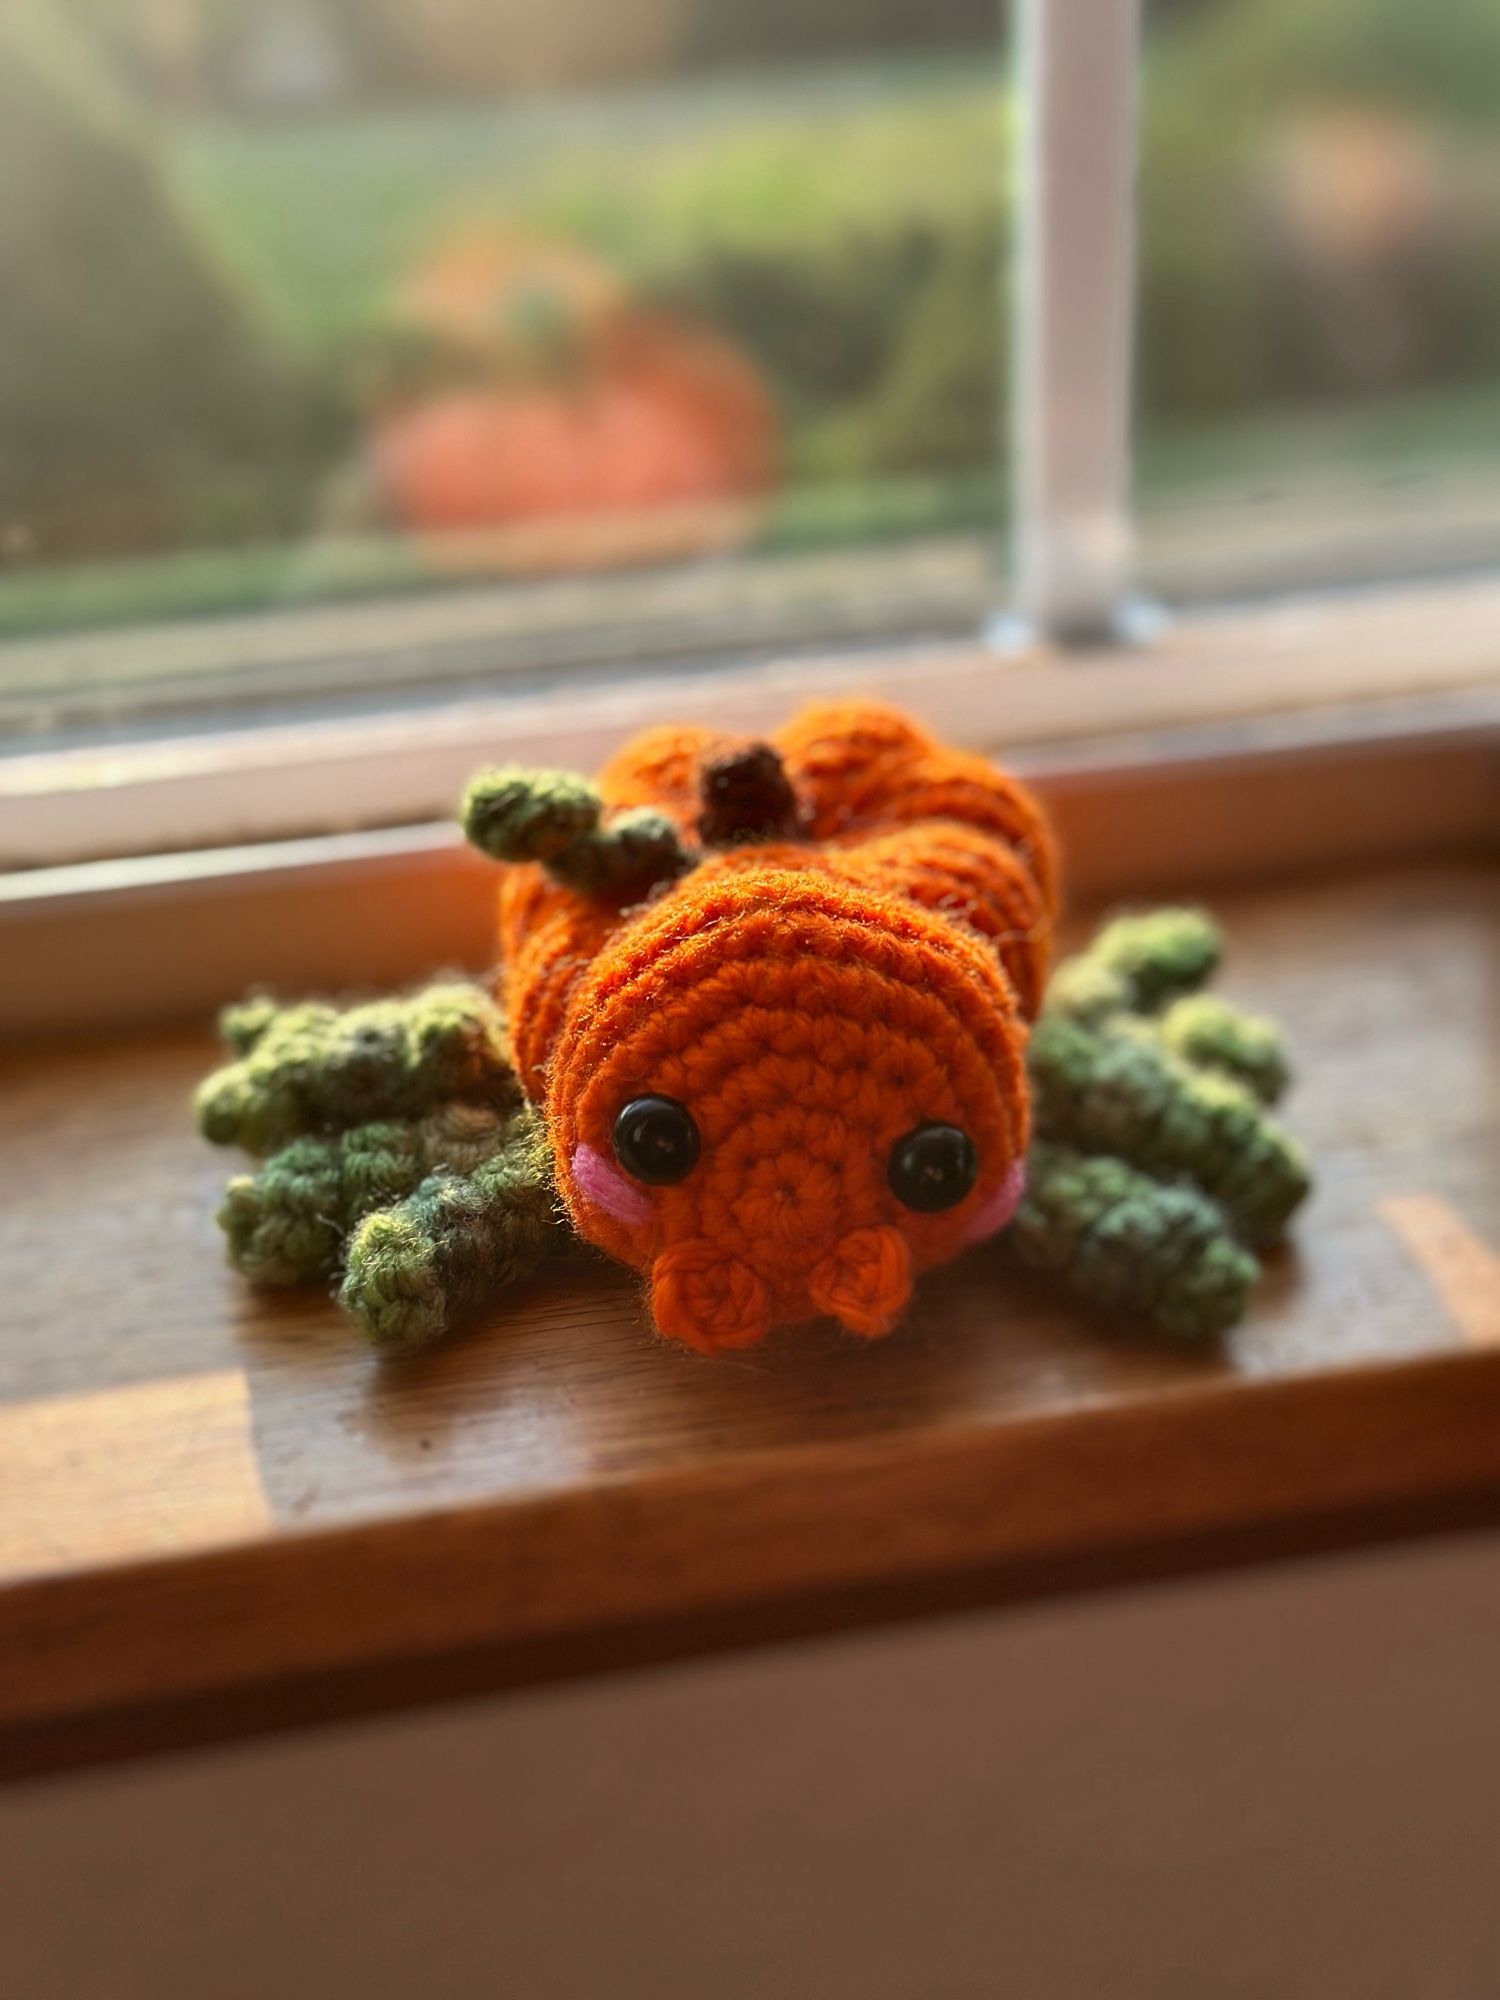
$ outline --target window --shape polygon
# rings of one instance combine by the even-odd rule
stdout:
[[[986,628],[1070,641],[1151,635],[1167,607],[1492,565],[1500,543],[1500,152],[1490,99],[1500,46],[1487,0],[1227,0],[1120,0],[1018,0],[1002,22],[988,0],[782,0],[751,10],[712,0],[429,0],[49,0],[0,19],[0,728],[0,866],[428,817],[490,734],[550,757],[683,702],[677,675],[756,662],[835,650],[856,663],[941,640],[969,648],[948,723],[996,668],[974,645]],[[1114,727],[1205,710],[1161,649],[1102,704]],[[1034,739],[1073,733],[1100,712],[1078,683],[1001,704]],[[1483,667],[1468,609],[1460,678]]]
[[[546,7],[454,0],[413,8],[388,0],[57,0],[0,22],[0,274],[19,304],[0,378],[0,635],[12,639],[339,602],[462,596],[455,622],[522,669],[972,629],[994,598],[1000,507],[1005,91],[991,0],[843,0],[742,10],[710,0],[566,0]],[[17,649],[0,677],[14,719],[73,724],[131,705],[183,710],[266,686],[208,633],[197,648],[117,645]],[[314,626],[296,670],[268,678],[274,697],[344,691]],[[470,678],[477,666],[458,644],[395,666],[394,682]]]

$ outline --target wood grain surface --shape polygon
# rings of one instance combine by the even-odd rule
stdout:
[[[186,1104],[217,1052],[208,1030],[29,1046],[0,1060],[0,1769],[33,1768],[113,1736],[115,1746],[230,1732],[264,1704],[323,1686],[338,1709],[403,1698],[441,1665],[466,1662],[480,1684],[599,1659],[646,1656],[675,1629],[708,1643],[773,1630],[788,1605],[821,1606],[823,1619],[898,1613],[944,1581],[992,1601],[1019,1577],[1125,1576],[1165,1548],[1385,1533],[1449,1508],[1500,1518],[1500,1360],[1491,1290],[1500,1240],[1500,1141],[1495,1056],[1497,901],[1492,872],[1458,865],[1241,894],[1220,904],[1234,942],[1223,990],[1286,1023],[1301,1073],[1288,1116],[1314,1152],[1319,1181],[1291,1249],[1272,1264],[1249,1321],[1214,1353],[1184,1354],[1064,1304],[989,1246],[928,1280],[899,1334],[874,1348],[813,1327],[751,1354],[705,1362],[650,1337],[631,1277],[582,1257],[545,1271],[444,1349],[395,1366],[364,1351],[326,1297],[257,1294],[224,1266],[212,1210],[232,1161],[196,1139]]]

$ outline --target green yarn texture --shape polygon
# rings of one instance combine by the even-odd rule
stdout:
[[[328,1136],[298,1138],[272,1155],[256,1174],[238,1176],[229,1182],[218,1216],[234,1266],[259,1283],[298,1284],[334,1273],[340,1266],[346,1236],[360,1221],[374,1211],[406,1199],[433,1173],[469,1174],[493,1157],[505,1143],[517,1116],[485,1105],[457,1101],[412,1121],[382,1120]]]
[[[1168,910],[1111,922],[1084,954],[1058,967],[1028,1050],[1036,1138],[1029,1157],[1027,1188],[1007,1237],[1019,1258],[1100,1306],[1145,1314],[1173,1338],[1194,1340],[1224,1331],[1240,1319],[1259,1268],[1255,1253],[1278,1243],[1311,1182],[1303,1152],[1266,1111],[1289,1083],[1288,1063],[1275,1027],[1198,990],[1220,962],[1218,929],[1200,911]]]
[[[1233,1239],[1217,1206],[1191,1185],[1164,1184],[1112,1155],[1092,1155],[1042,1140],[1035,1143],[1028,1164],[1028,1190],[1012,1224],[1009,1239],[1024,1264],[1057,1277],[1077,1293],[1104,1308],[1149,1315],[1167,1334],[1190,1341],[1231,1326],[1242,1314],[1258,1270],[1255,1258]]]
[[[503,1018],[491,998],[477,987],[443,984],[412,996],[339,1010],[317,1002],[281,1007],[260,997],[224,1011],[220,1030],[237,1059],[204,1082],[196,1103],[205,1136],[267,1155],[255,1171],[231,1179],[218,1212],[230,1263],[258,1284],[281,1286],[338,1279],[340,1299],[359,1328],[382,1348],[413,1349],[438,1336],[508,1284],[524,1277],[566,1236],[539,1114],[525,1103],[509,1057]]]
[[[685,872],[694,862],[669,819],[648,807],[619,811],[606,818],[599,794],[591,784],[573,773],[506,766],[482,774],[470,784],[460,812],[467,839],[493,859],[510,862],[539,861],[557,881],[594,900],[629,902]]]
[[[552,1247],[560,1226],[551,1178],[550,1158],[539,1115],[528,1107],[517,1119],[502,1149],[466,1174],[445,1169],[429,1175],[403,1203],[368,1214],[350,1239],[340,1301],[370,1337],[387,1349],[413,1349],[429,1344],[509,1285],[529,1275]]]
[[[466,1096],[517,1106],[521,1097],[509,1060],[503,1018],[492,999],[472,985],[444,984],[407,999],[380,1000],[342,1010],[315,1001],[281,1008],[260,998],[225,1011],[220,1030],[238,1059],[211,1075],[197,1092],[196,1107],[201,1130],[209,1140],[264,1154],[302,1134],[335,1132],[378,1119],[416,1117],[443,1101]]]

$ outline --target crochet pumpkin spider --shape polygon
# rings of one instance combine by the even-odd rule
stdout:
[[[1215,928],[1195,911],[1120,920],[1054,976],[1040,1017],[1056,903],[1056,859],[1043,812],[1023,787],[983,760],[939,747],[900,715],[861,706],[809,711],[765,745],[683,728],[651,732],[622,751],[594,786],[567,774],[500,770],[477,779],[463,806],[468,837],[500,863],[501,1005],[480,987],[452,986],[347,1010],[250,1002],[223,1017],[234,1060],[198,1093],[203,1131],[267,1156],[258,1173],[231,1182],[220,1213],[232,1261],[252,1279],[284,1284],[342,1273],[341,1301],[377,1341],[407,1347],[438,1335],[573,1232],[646,1275],[660,1332],[704,1353],[755,1344],[774,1326],[826,1315],[866,1338],[891,1329],[919,1273],[1005,1227],[1019,1257],[1099,1303],[1149,1314],[1169,1334],[1193,1338],[1233,1323],[1257,1271],[1253,1251],[1276,1241],[1308,1185],[1301,1155],[1264,1111],[1286,1082],[1276,1033],[1199,991],[1219,959]]]

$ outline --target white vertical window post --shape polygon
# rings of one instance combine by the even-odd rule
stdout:
[[[1135,252],[1134,211],[1140,0],[1018,0],[1019,72],[1018,198],[1013,397],[1016,608],[1028,632],[1065,641],[1095,641],[1134,635],[1139,628],[1129,597],[1132,576],[1129,471]]]

